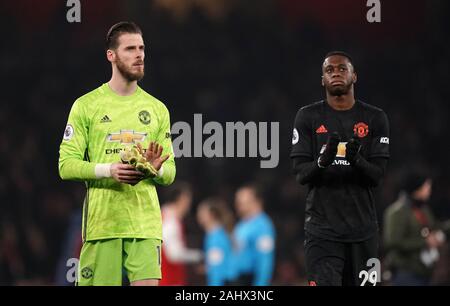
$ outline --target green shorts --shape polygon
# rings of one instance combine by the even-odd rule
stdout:
[[[88,241],[84,243],[81,251],[78,272],[78,280],[77,284],[80,286],[121,286],[123,277],[122,275],[123,267],[126,272],[130,282],[147,279],[161,279],[161,240],[155,239],[116,238],[118,239],[109,239],[92,241]]]

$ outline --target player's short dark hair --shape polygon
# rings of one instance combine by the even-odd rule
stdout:
[[[327,53],[324,58],[324,61],[328,58],[332,56],[337,55],[341,56],[346,57],[353,67],[354,70],[353,58],[346,52],[342,51],[331,51]]]
[[[142,31],[138,25],[133,22],[123,21],[113,25],[109,30],[106,36],[106,50],[111,49],[116,49],[118,46],[118,39],[121,34],[127,33],[134,34],[138,34],[142,35]]]

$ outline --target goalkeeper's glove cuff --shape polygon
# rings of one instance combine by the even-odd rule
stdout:
[[[95,167],[95,174],[96,178],[100,179],[103,178],[107,178],[111,177],[111,163],[97,163]]]

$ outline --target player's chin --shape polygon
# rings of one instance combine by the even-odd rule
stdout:
[[[344,95],[348,93],[348,89],[346,86],[342,85],[330,85],[328,88],[328,92],[333,96],[339,96]]]
[[[141,81],[139,80],[143,79],[144,75],[145,75],[144,71],[141,72],[133,74],[133,76],[136,81]]]
[[[133,69],[129,70],[127,76],[130,81],[139,81],[144,77],[145,73],[144,67],[142,66],[134,66]]]

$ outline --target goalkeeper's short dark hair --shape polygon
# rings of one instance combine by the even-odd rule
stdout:
[[[122,21],[113,25],[109,30],[106,36],[106,50],[111,49],[116,49],[118,46],[118,38],[119,38],[121,34],[127,33],[134,34],[138,34],[142,35],[142,31],[138,25],[133,22],[126,21]]]

